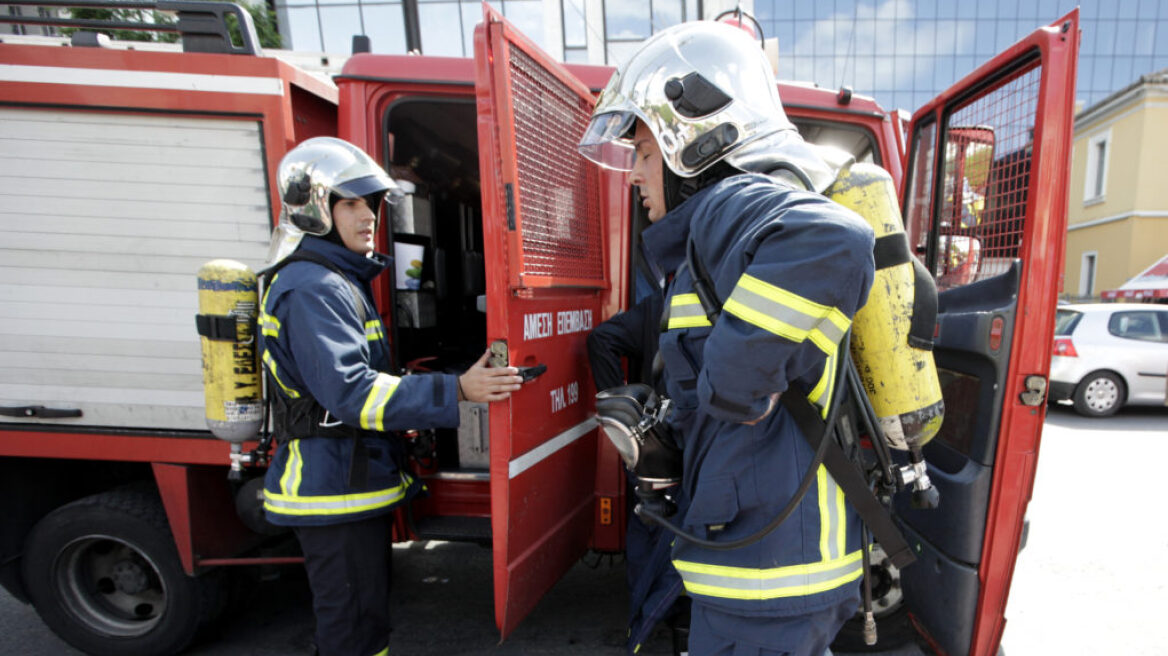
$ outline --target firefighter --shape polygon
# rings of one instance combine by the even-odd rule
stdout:
[[[268,285],[262,300],[262,356],[272,397],[273,433],[280,444],[265,478],[264,505],[269,522],[293,528],[304,553],[316,620],[316,647],[320,656],[369,656],[388,653],[391,537],[388,513],[422,489],[403,467],[404,447],[388,431],[458,426],[460,400],[483,402],[505,400],[522,382],[515,368],[487,368],[485,355],[461,376],[438,374],[391,376],[390,353],[383,325],[372,300],[370,281],[389,267],[390,259],[373,251],[380,206],[397,185],[369,156],[349,143],[333,138],[312,138],[285,155],[276,175],[284,206],[269,256]]]
[[[625,535],[626,573],[630,604],[628,643],[630,653],[638,653],[640,645],[650,636],[658,621],[664,621],[670,628],[676,653],[685,653],[685,636],[689,622],[689,598],[679,597],[681,582],[667,557],[670,534],[659,526],[645,522],[629,511]],[[587,338],[589,361],[596,390],[603,390],[621,386],[627,381],[620,361],[626,357],[629,367],[628,381],[648,384],[661,393],[659,376],[653,374],[662,305],[661,282],[647,282],[647,275],[638,275],[637,290],[643,290],[644,296],[632,307],[597,325]],[[631,512],[637,477],[630,471],[626,488]]]
[[[800,138],[782,110],[771,68],[759,46],[741,30],[719,23],[699,22],[679,25],[654,35],[617,71],[599,98],[579,151],[602,166],[628,171],[653,224],[641,234],[649,258],[667,277],[658,346],[663,364],[663,386],[674,407],[667,421],[682,449],[678,514],[671,521],[706,544],[674,538],[670,558],[692,600],[689,653],[705,656],[740,654],[823,654],[841,625],[857,611],[862,570],[858,517],[823,467],[790,518],[768,534],[733,549],[718,548],[717,543],[740,541],[768,525],[793,496],[814,454],[780,395],[802,395],[824,413],[837,389],[833,376],[853,314],[865,303],[874,275],[872,230],[859,216],[819,195],[834,178],[834,171]],[[722,311],[711,312],[698,293],[703,280]]]

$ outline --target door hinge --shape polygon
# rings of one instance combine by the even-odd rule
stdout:
[[[513,183],[506,183],[504,186],[508,231],[515,231],[516,227],[515,210],[515,195]]]

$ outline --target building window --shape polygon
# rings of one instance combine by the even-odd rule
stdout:
[[[1095,294],[1095,286],[1097,263],[1097,251],[1090,251],[1082,254],[1079,289],[1079,296],[1084,297],[1093,297]]]
[[[1084,204],[1091,204],[1102,202],[1105,198],[1107,173],[1109,157],[1111,132],[1109,130],[1089,138],[1087,148],[1087,164],[1084,188]]]

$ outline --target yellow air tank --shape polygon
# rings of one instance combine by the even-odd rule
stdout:
[[[257,438],[263,419],[263,403],[256,335],[256,320],[258,309],[257,277],[248,266],[232,260],[218,259],[205,263],[198,272],[199,313],[196,318],[198,330],[201,337],[206,419],[208,427],[216,437],[237,445],[247,440]]]
[[[897,196],[891,177],[885,170],[872,164],[856,163],[844,169],[825,195],[863,217],[874,229],[876,240],[876,274],[867,303],[855,315],[852,331],[851,354],[864,387],[890,445],[900,450],[917,450],[936,435],[943,420],[944,406],[931,347],[936,315],[936,292],[931,278],[911,253],[898,207]]]

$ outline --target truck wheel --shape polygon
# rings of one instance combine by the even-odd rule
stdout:
[[[43,518],[34,528],[26,541],[22,567],[25,584],[35,609],[52,631],[75,647],[90,654],[115,656],[123,654],[158,655],[176,653],[189,644],[205,621],[211,620],[218,606],[219,587],[214,579],[188,577],[183,571],[160,499],[152,489],[134,486],[94,495],[60,507]]]
[[[875,543],[871,547],[872,565],[870,573],[872,577],[873,610],[877,625],[877,643],[868,646],[863,639],[863,614],[859,612],[845,623],[831,644],[831,648],[836,652],[865,653],[889,651],[915,640],[915,633],[910,622],[901,586],[899,570],[889,560],[879,544]]]
[[[1105,371],[1098,371],[1087,375],[1078,385],[1075,390],[1073,400],[1075,409],[1080,415],[1095,417],[1109,416],[1115,413],[1124,403],[1126,392],[1124,383],[1116,374]]]

